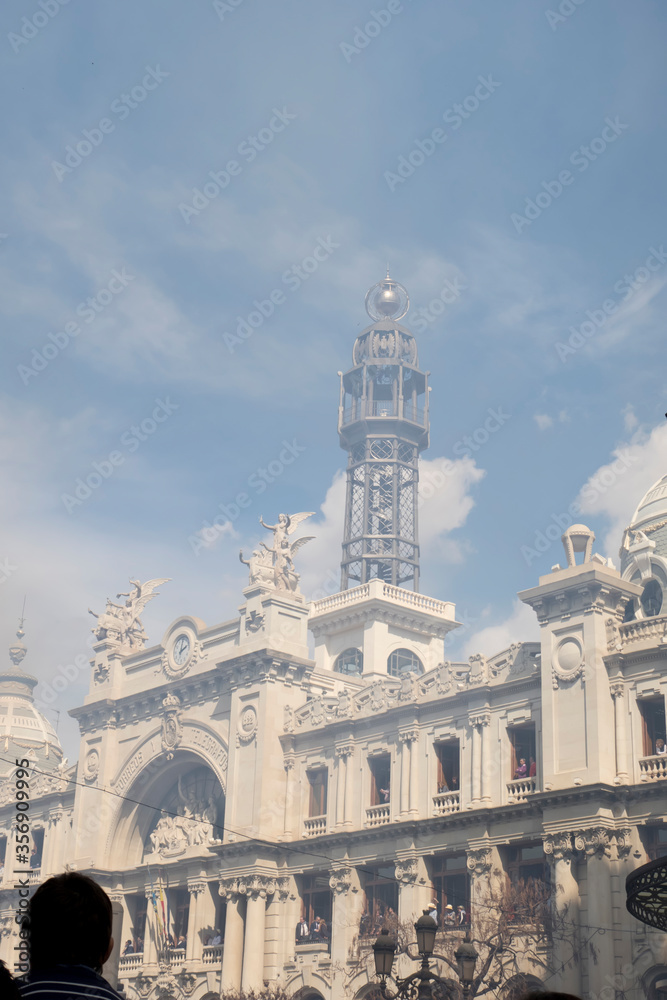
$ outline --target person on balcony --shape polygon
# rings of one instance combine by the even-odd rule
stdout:
[[[458,905],[456,913],[456,921],[458,926],[465,926],[468,922],[466,910],[463,905]]]
[[[536,763],[535,758],[531,756],[530,759],[529,769],[528,776],[532,778],[536,777]]]
[[[318,915],[311,921],[310,928],[310,938],[311,942],[318,942],[321,940],[320,933],[320,919]]]
[[[389,802],[390,798],[390,788],[383,789],[385,788],[380,788],[379,790],[382,802],[382,804]]]
[[[515,771],[514,775],[514,779],[517,780],[526,778],[528,770],[525,758],[521,758],[518,766]]]
[[[128,939],[125,944],[122,955],[124,956],[134,953],[134,947],[131,939]]]
[[[295,937],[296,944],[302,944],[306,943],[309,935],[309,929],[307,921],[302,917],[300,921],[297,923]]]
[[[655,743],[655,755],[663,755],[667,752],[667,748],[665,742],[662,738],[658,738]]]
[[[454,911],[452,904],[446,904],[444,911],[443,918],[443,924],[445,928],[453,928],[456,924],[456,919]]]
[[[222,945],[222,939],[221,934],[219,929],[215,929],[215,931],[211,941],[211,945],[215,947]]]
[[[449,788],[447,783],[445,779],[443,779],[439,785],[438,788],[438,794],[440,794],[445,793],[449,791]]]

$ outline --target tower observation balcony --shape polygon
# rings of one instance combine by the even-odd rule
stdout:
[[[365,305],[373,322],[356,338],[353,350],[353,368],[341,375],[338,428],[341,446],[348,452],[347,487],[341,589],[365,584],[374,578],[397,587],[418,590],[419,574],[418,513],[418,457],[429,441],[428,374],[420,370],[416,342],[410,331],[398,322],[407,312],[409,301],[406,290],[388,276],[369,291]]]

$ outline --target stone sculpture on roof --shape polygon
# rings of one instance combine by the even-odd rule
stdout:
[[[254,551],[250,561],[246,562],[240,552],[240,558],[250,569],[250,583],[263,582],[277,590],[297,591],[300,578],[294,567],[293,557],[300,548],[315,536],[304,536],[291,542],[289,536],[294,533],[301,522],[312,516],[315,512],[302,512],[292,515],[280,514],[277,523],[272,525],[264,522],[261,515],[259,519],[262,526],[273,533],[273,542],[272,547],[260,542],[265,554],[260,558],[260,552]]]
[[[104,612],[98,614],[88,608],[89,613],[98,619],[96,626],[91,630],[98,640],[109,640],[125,650],[134,651],[142,649],[145,645],[147,638],[140,616],[149,601],[155,596],[155,588],[169,581],[169,578],[158,578],[142,584],[137,580],[129,580],[133,587],[130,592],[116,594],[117,598],[127,597],[124,605],[117,604],[108,598]]]

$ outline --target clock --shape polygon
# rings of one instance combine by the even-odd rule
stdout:
[[[186,634],[180,634],[175,640],[172,653],[173,661],[176,666],[183,666],[189,658],[191,647],[190,637]]]

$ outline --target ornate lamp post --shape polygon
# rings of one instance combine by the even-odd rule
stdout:
[[[384,927],[373,947],[376,973],[380,978],[380,990],[385,1000],[432,1000],[432,985],[445,982],[429,967],[429,959],[434,949],[437,926],[436,922],[425,909],[415,924],[418,950],[422,960],[420,969],[403,979],[396,979],[397,992],[390,992],[387,986],[387,978],[391,978],[391,972],[397,945]],[[474,961],[478,957],[471,943],[467,946],[474,956],[472,969],[474,975]],[[464,984],[464,996],[467,997],[466,988]],[[466,974],[470,971],[466,965]]]
[[[471,985],[474,979],[475,966],[478,958],[478,954],[474,946],[470,940],[469,934],[467,934],[465,939],[459,946],[454,956],[457,962],[459,970],[459,976],[463,990],[463,996],[464,1000],[468,1000]]]

